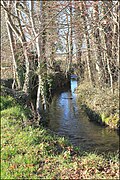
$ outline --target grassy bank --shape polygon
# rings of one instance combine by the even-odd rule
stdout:
[[[119,177],[118,155],[112,155],[106,156],[102,155],[98,155],[95,153],[84,153],[79,150],[81,149],[73,148],[64,137],[60,137],[42,127],[36,127],[32,125],[31,114],[29,110],[15,102],[14,98],[8,97],[2,97],[1,100],[1,160],[1,179],[69,179],[103,179],[118,179]]]
[[[79,86],[76,92],[77,92],[78,96],[78,102],[81,106],[81,103],[90,116],[92,121],[93,120],[97,121],[101,124],[109,126],[109,127],[114,129],[118,129],[119,125],[119,101],[118,103],[119,96],[118,89],[115,90],[114,94],[112,94],[109,88],[100,88],[102,89],[95,87],[94,88],[89,84],[91,83],[84,83],[79,85]]]

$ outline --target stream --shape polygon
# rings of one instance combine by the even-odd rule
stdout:
[[[75,146],[79,147],[81,150],[86,151],[96,151],[101,153],[102,152],[114,152],[118,151],[119,147],[119,138],[118,134],[114,131],[109,129],[110,128],[101,127],[101,126],[90,121],[89,121],[88,117],[84,111],[77,105],[76,100],[77,96],[74,92],[74,91],[77,86],[77,80],[71,78],[71,89],[65,90],[63,92],[59,92],[54,95],[49,111],[48,116],[49,121],[48,126],[48,128],[60,135],[67,137],[71,143]]]

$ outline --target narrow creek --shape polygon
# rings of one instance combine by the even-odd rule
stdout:
[[[107,128],[102,127],[92,122],[90,122],[85,112],[82,110],[80,108],[77,104],[76,101],[77,96],[74,92],[74,91],[77,86],[77,80],[73,79],[71,79],[71,89],[63,91],[63,92],[56,93],[56,94],[53,98],[49,111],[48,116],[49,121],[48,126],[51,130],[59,134],[67,137],[74,146],[78,146],[81,150],[89,151],[106,152],[116,152],[119,148],[119,138],[118,134],[114,131]]]

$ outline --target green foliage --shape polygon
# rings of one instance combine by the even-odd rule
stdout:
[[[32,115],[31,111],[23,106],[19,105],[15,100],[15,99],[10,96],[5,96],[7,97],[1,96],[1,118],[5,119],[4,118],[8,121],[5,122],[4,120],[3,122],[10,126],[10,125],[14,125],[19,123],[22,124],[25,120],[26,122],[28,118],[32,116]]]
[[[13,107],[6,109],[5,108],[2,112],[1,110],[1,115],[2,119],[4,118],[8,119],[7,120],[6,124],[10,126],[10,125],[14,125],[19,123],[21,125],[27,121],[28,117],[30,117],[31,113],[29,113],[30,111],[25,109],[19,105]]]
[[[9,108],[13,106],[15,106],[16,103],[14,99],[10,96],[1,96],[1,110],[3,110]]]
[[[12,104],[6,109],[2,110],[1,115],[2,113],[1,120],[1,130],[2,128],[1,137],[1,179],[101,179],[101,177],[105,179],[110,178],[108,179],[113,179],[113,178],[117,179],[119,177],[119,173],[118,156],[116,155],[112,155],[106,158],[106,157],[102,155],[98,155],[95,153],[89,153],[81,155],[77,155],[80,149],[76,148],[74,149],[68,141],[68,140],[63,137],[59,137],[50,131],[41,127],[34,128],[33,126],[27,126],[23,128],[22,123],[23,113],[27,119],[28,114],[29,116],[29,111],[17,104],[10,108]],[[7,99],[6,97],[6,102],[4,98],[3,107],[5,107],[4,102],[6,105]]]
[[[106,125],[110,125],[109,126],[114,128],[115,127],[118,125],[119,117],[119,115],[118,114],[110,115],[108,118],[104,113],[102,114],[101,115],[102,122],[105,122]]]

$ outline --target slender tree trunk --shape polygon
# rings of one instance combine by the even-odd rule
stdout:
[[[68,15],[66,15],[67,17],[66,16],[67,21],[67,25],[68,27],[67,27],[66,40],[66,48],[67,52],[66,63],[66,78],[68,76],[69,68],[69,58],[70,60],[69,54],[69,24]]]
[[[83,80],[84,78],[84,61],[82,59],[82,50],[83,36],[83,32],[82,30],[84,25],[83,24],[81,20],[81,15],[80,11],[81,13],[80,7],[78,7],[78,2],[75,2],[74,7],[75,5],[74,20],[75,28],[74,26],[75,32],[75,39],[76,49],[77,53],[76,51],[77,65],[77,69],[80,70],[76,72],[78,72],[78,77],[79,75],[81,79],[79,80]]]
[[[21,16],[20,12],[18,11],[18,7],[19,3],[16,1],[15,5],[15,9],[18,17],[18,22],[20,30],[21,31],[19,31],[21,35],[20,38],[21,43],[23,48],[23,52],[25,60],[25,68],[26,66],[25,78],[23,87],[23,91],[26,93],[29,93],[30,87],[30,64],[29,60],[27,47],[27,43],[25,35],[23,31],[22,25],[20,20]]]
[[[110,61],[108,57],[107,60],[107,65],[110,78],[110,81],[111,91],[113,95],[114,90],[113,89],[113,79],[111,70],[110,65]]]
[[[33,34],[34,39],[36,37],[38,38],[35,39],[35,45],[37,50],[37,54],[38,58],[37,59],[38,63],[38,67],[37,68],[39,72],[38,73],[38,85],[37,92],[36,103],[36,107],[37,119],[40,120],[41,118],[41,117],[40,113],[42,108],[41,107],[41,76],[40,72],[41,56],[41,50],[40,48],[41,44],[41,40],[39,36],[37,37],[37,33],[36,31],[34,19],[34,1],[31,1],[31,5],[30,18],[32,28]],[[37,5],[40,7],[40,6],[39,2]]]
[[[14,42],[13,34],[11,26],[11,24],[13,25],[10,15],[8,12],[11,11],[11,5],[10,7],[11,2],[10,1],[6,4],[7,3],[3,1],[2,3],[3,7],[7,9],[8,11],[5,10],[6,21],[6,25],[9,38],[11,50],[13,59],[13,71],[14,75],[13,79],[14,78],[12,86],[13,89],[15,86],[15,81],[17,84],[17,88],[20,89],[21,87],[21,85],[18,73],[18,69],[16,59],[15,53]]]
[[[41,77],[42,75],[41,79],[42,77],[41,82],[41,88],[42,86],[41,93],[42,99],[43,109],[46,110],[47,106],[47,68],[46,53],[46,29],[45,27],[46,23],[45,25],[46,21],[46,14],[45,16],[46,11],[45,7],[46,5],[46,1],[43,1],[42,5],[41,18],[41,24],[42,32],[41,47],[41,54],[42,58],[41,59],[42,68],[41,70],[42,72]]]
[[[106,24],[104,28],[104,32],[105,36],[104,35],[105,39],[105,44],[107,51],[107,58],[106,56],[107,60],[107,64],[108,70],[110,81],[111,92],[113,93],[114,89],[113,91],[113,80],[112,69],[111,71],[112,67],[112,65],[111,67],[113,59],[112,54],[112,46],[113,48],[112,43],[113,45],[112,40],[113,35],[112,28],[113,27],[111,23],[111,12],[109,12],[109,10],[112,6],[112,1],[110,0],[110,2],[104,2],[104,8],[103,6],[105,19],[106,20]],[[108,12],[107,16],[106,14],[105,16],[106,12]]]
[[[70,48],[69,59],[69,69],[68,67],[70,74],[71,72],[72,65],[73,51],[73,38],[72,40],[73,36],[73,29],[72,25],[73,27],[72,23],[73,23],[72,17],[73,13],[72,12],[72,4],[70,7],[70,46],[69,50]]]
[[[99,82],[102,86],[103,85],[104,79],[105,78],[104,71],[103,61],[102,57],[103,57],[102,55],[101,40],[99,28],[100,27],[99,20],[99,13],[98,6],[98,2],[96,3],[95,1],[94,6],[94,19],[96,28],[95,29],[94,35],[96,48],[97,48],[97,60],[98,74]]]
[[[18,89],[21,89],[21,85],[18,73],[18,69],[16,61],[15,53],[14,44],[14,40],[13,36],[12,31],[8,23],[6,23],[8,33],[10,44],[12,55],[13,59],[12,57],[13,61],[13,75],[14,73],[12,88],[14,89],[16,85],[17,90]]]
[[[38,85],[37,94],[36,105],[36,109],[38,120],[42,119],[41,118],[41,114],[40,113],[42,109],[41,104],[42,103],[41,96],[41,85],[42,81],[40,69],[42,68],[40,68],[41,64],[41,51],[40,47],[41,43],[40,45],[41,41],[39,37],[37,37],[36,40],[36,44],[38,56],[38,71],[39,69],[38,76]]]
[[[93,74],[92,69],[93,69],[92,64],[91,54],[90,49],[90,42],[88,30],[87,24],[87,20],[85,15],[83,14],[82,17],[83,17],[83,21],[84,25],[86,38],[87,50],[87,56],[88,54],[87,58],[86,62],[87,60],[87,65],[89,80],[92,85],[94,82]],[[86,8],[86,2],[82,2],[82,10],[84,13],[84,11]],[[88,14],[87,15],[88,17]]]
[[[17,13],[18,17],[17,19],[20,27],[20,29],[17,28],[14,23],[12,19],[10,14],[12,5],[12,1],[8,1],[8,4],[5,4],[7,3],[3,1],[3,4],[6,9],[7,7],[6,15],[7,13],[7,22],[9,25],[11,29],[15,34],[16,36],[19,40],[23,48],[23,51],[25,59],[25,66],[26,68],[25,79],[23,87],[23,91],[24,89],[25,93],[28,93],[29,89],[29,71],[30,73],[29,66],[29,59],[27,54],[26,41],[25,36],[22,29],[21,22],[19,18],[19,13],[18,15]],[[15,8],[16,10],[16,5],[18,4],[15,4]]]
[[[25,46],[23,42],[22,46],[23,44],[23,51],[25,59],[25,68],[26,66],[25,78],[23,87],[23,91],[26,93],[29,93],[30,83],[30,65],[28,56],[27,51],[26,44]]]

